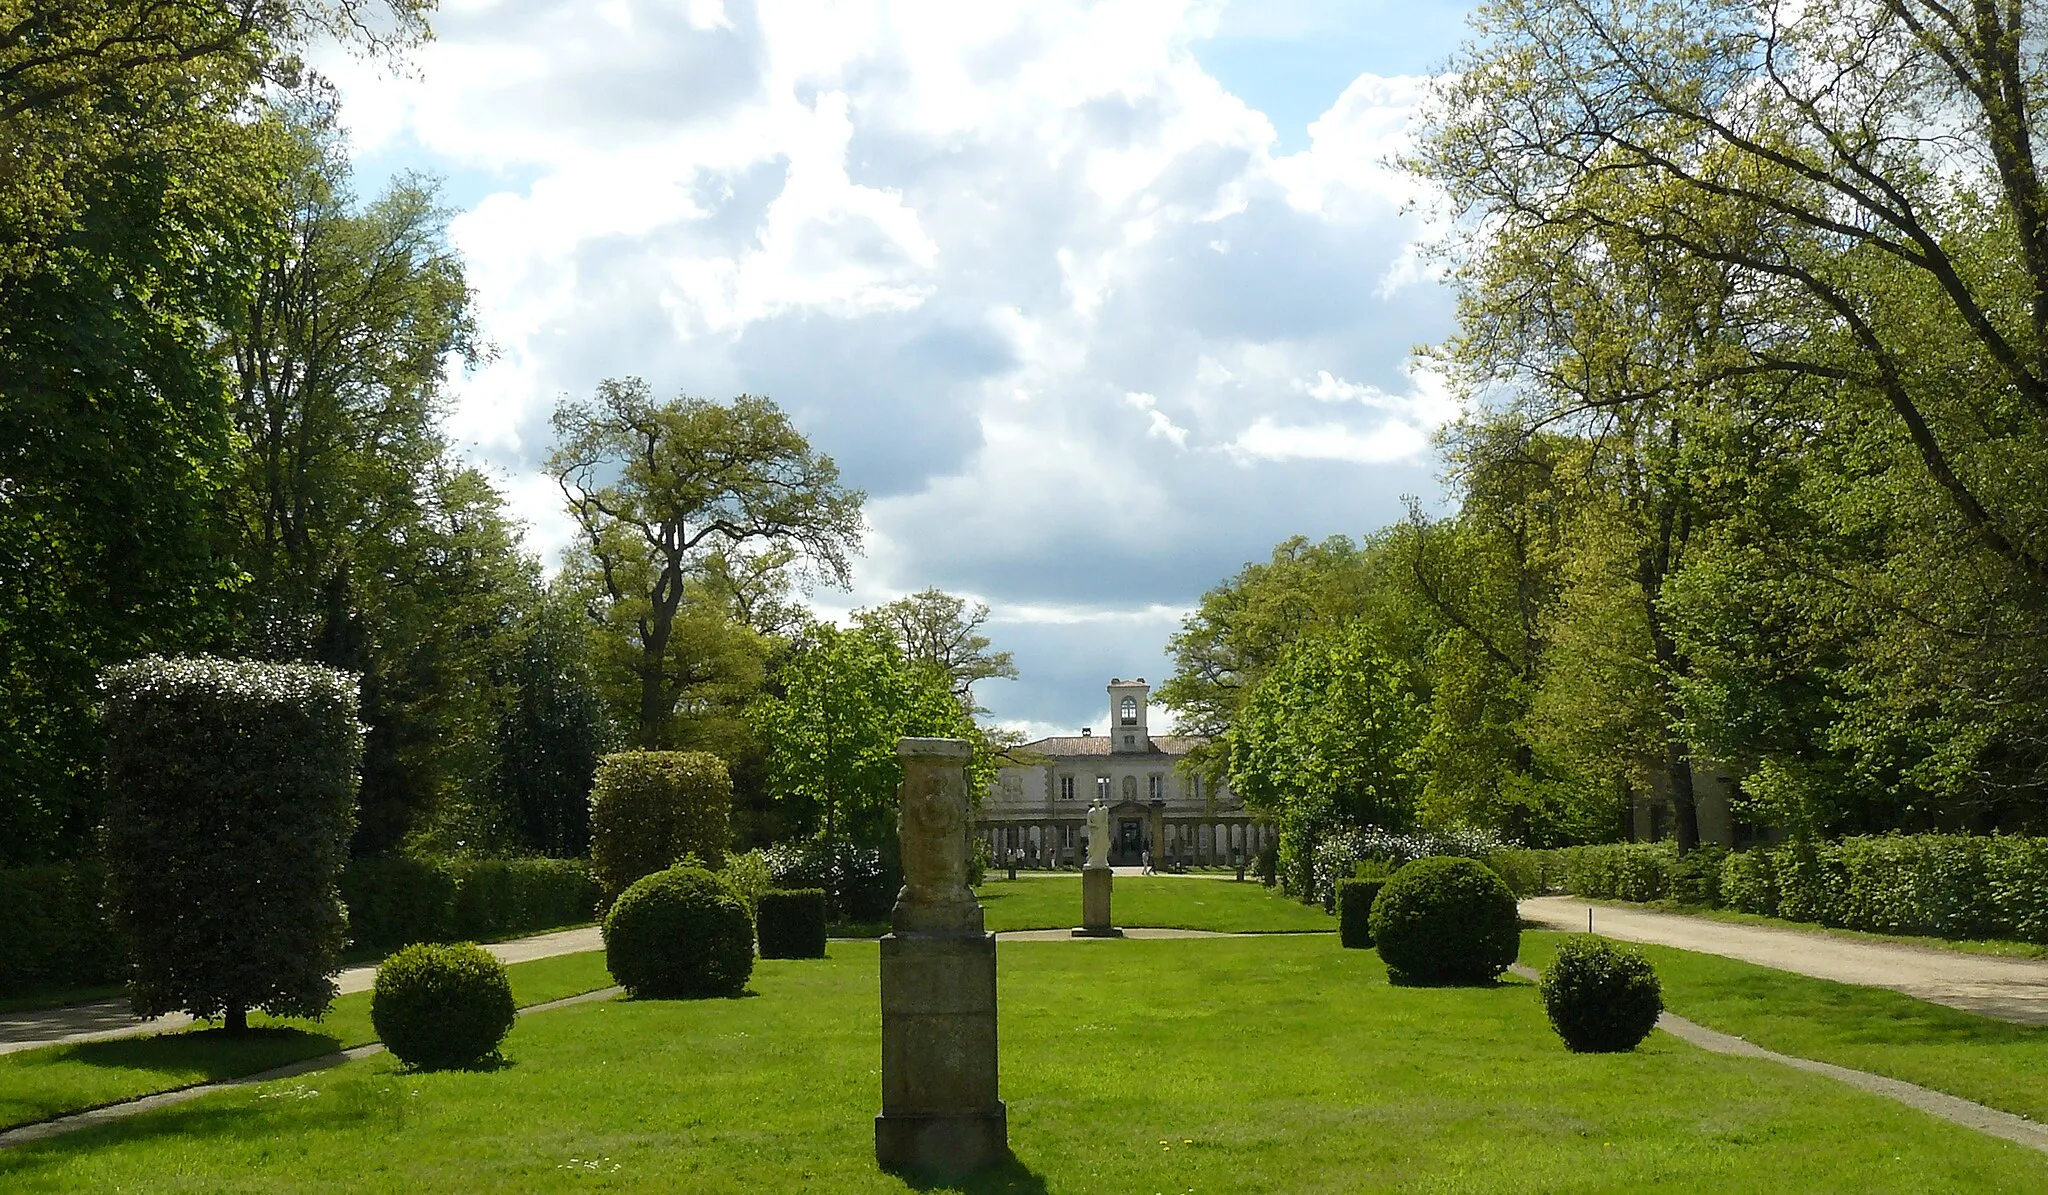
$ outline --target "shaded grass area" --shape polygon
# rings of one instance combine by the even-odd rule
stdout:
[[[1886,989],[1839,984],[1711,955],[1652,945],[1640,945],[1662,982],[1666,1007],[1673,1013],[1780,1052],[1825,1061],[1910,1082],[2044,1122],[2048,1119],[2048,1027],[2021,1026],[1915,999]],[[1540,969],[1547,966],[1564,934],[1524,931],[1522,962]]]
[[[0,1056],[0,1129],[162,1091],[246,1075],[375,1040],[369,1017],[369,992],[341,996],[320,1021],[253,1016],[250,1034],[238,1037],[215,1028],[40,1048]],[[508,967],[516,1001],[523,1007],[611,985],[600,953],[594,952],[519,963]]]
[[[2048,1158],[1785,1067],[1705,1054],[1661,1034],[1628,1056],[1572,1056],[1552,1036],[1528,984],[1453,990],[1390,988],[1372,951],[1342,951],[1326,936],[1234,940],[1008,944],[1000,948],[1002,1078],[1015,1163],[964,1188],[992,1192],[1338,1192],[1390,1188],[1419,1191],[2016,1190],[2048,1188]],[[407,1073],[386,1055],[291,1081],[221,1095],[0,1154],[0,1187],[12,1191],[387,1191],[903,1192],[907,1185],[873,1166],[879,1043],[875,947],[839,941],[824,962],[763,961],[754,975],[755,999],[584,1004],[522,1019],[505,1048],[510,1064],[494,1072]]]
[[[1307,905],[1257,883],[1165,876],[1116,877],[1112,900],[1112,921],[1120,927],[1174,928],[1229,932],[1335,931],[1336,919],[1317,906]],[[1069,929],[1081,923],[1081,880],[1077,874],[1011,880],[991,879],[977,889],[989,930]]]

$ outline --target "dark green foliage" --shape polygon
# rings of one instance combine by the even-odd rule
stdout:
[[[1652,1031],[1662,1010],[1661,987],[1651,965],[1637,950],[1619,948],[1600,938],[1576,934],[1562,944],[1540,980],[1540,990],[1550,1022],[1572,1052],[1605,1053],[1631,1051]]]
[[[355,949],[386,950],[411,943],[499,939],[593,920],[598,892],[587,865],[579,859],[435,860],[406,857],[375,857],[352,861],[342,874],[341,891],[349,910],[351,944]]]
[[[736,995],[746,986],[754,961],[754,926],[742,898],[715,874],[695,866],[678,866],[643,877],[625,890],[603,920],[607,967],[615,979],[635,998],[689,998]]]
[[[1717,907],[1721,904],[1720,882],[1722,865],[1728,853],[1726,848],[1710,844],[1702,844],[1672,860],[1669,872],[1668,897],[1681,905]]]
[[[815,887],[826,891],[829,917],[836,921],[876,921],[888,918],[903,881],[892,839],[889,851],[845,842],[823,842],[815,839],[797,843],[780,844],[762,852],[776,886],[788,889]]]
[[[435,861],[399,856],[358,858],[349,863],[340,876],[340,892],[348,913],[350,942],[353,949],[382,951],[413,943],[446,941],[453,937],[453,909],[457,882],[445,865]]]
[[[474,1066],[493,1057],[511,1028],[517,1011],[505,966],[483,949],[469,942],[449,945],[415,944],[398,951],[379,965],[372,990],[371,1019],[380,1040],[399,1059],[419,1069],[442,1069]]]
[[[1342,879],[1336,884],[1336,899],[1340,921],[1340,940],[1343,947],[1357,949],[1371,948],[1374,944],[1369,918],[1374,901],[1387,881],[1385,877]]]
[[[1475,860],[1441,856],[1416,860],[1399,869],[1373,900],[1369,920],[1371,934],[1394,983],[1412,986],[1490,983],[1516,959],[1519,947],[1519,920],[1514,896],[1494,872]]]
[[[606,755],[600,763],[591,793],[590,825],[592,869],[606,898],[614,898],[638,879],[666,868],[690,854],[714,869],[721,864],[728,844],[732,786],[725,763],[706,752],[630,751]]]
[[[528,849],[552,856],[575,858],[589,854],[590,793],[605,739],[605,718],[588,663],[588,636],[581,611],[549,594],[536,608],[508,671],[514,694],[499,723],[497,779],[504,805],[516,815],[521,843]]]
[[[251,1007],[282,1015],[318,1016],[331,1000],[347,923],[336,886],[349,838],[362,738],[353,676],[320,667],[153,657],[108,670],[105,721],[109,732],[107,849],[117,920],[133,951],[131,994],[137,1013],[155,1015],[180,1009],[240,1026]]]
[[[1260,883],[1269,888],[1276,885],[1278,876],[1279,850],[1277,842],[1269,842],[1260,848],[1255,859],[1255,873]]]
[[[826,950],[826,897],[821,888],[794,890],[772,890],[762,895],[759,902],[757,931],[761,958],[824,958]]]
[[[103,985],[118,981],[125,963],[126,947],[107,917],[105,868],[93,863],[47,865],[0,871],[0,997],[57,989]]]
[[[453,935],[462,939],[495,939],[591,921],[596,915],[598,892],[588,864],[578,859],[529,858],[505,860],[483,859],[456,859],[447,864],[456,882],[453,906]]]

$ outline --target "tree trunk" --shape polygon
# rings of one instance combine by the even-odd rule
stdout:
[[[227,1033],[238,1035],[248,1032],[247,1009],[245,1005],[236,1003],[229,1005],[226,1011],[224,1026]]]
[[[1665,745],[1667,774],[1674,811],[1674,826],[1679,854],[1689,853],[1699,845],[1698,814],[1688,745],[1672,737],[1667,737]]]

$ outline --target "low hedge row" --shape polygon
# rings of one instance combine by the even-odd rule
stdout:
[[[2048,944],[2048,837],[1890,834],[1853,837],[1833,842],[1794,841],[1735,853],[1707,845],[1680,857],[1669,843],[1599,845],[1544,851],[1504,851],[1487,859],[1520,896],[1561,890],[1583,898],[1704,905],[1870,932],[1952,938],[2005,938]]]
[[[598,891],[585,861],[558,858],[425,860],[403,857],[355,859],[344,868],[339,885],[348,913],[352,948],[383,952],[411,943],[496,939],[594,920]],[[107,916],[106,869],[95,861],[0,870],[0,997],[116,983],[124,977],[125,944]]]
[[[1891,835],[1855,837],[1835,842],[1793,842],[1730,856],[1722,865],[1722,889],[1727,904],[1738,910],[1872,932],[1963,938],[1997,937],[2048,943],[2048,838],[2011,836]]]
[[[349,911],[352,943],[356,949],[383,950],[417,942],[476,941],[506,937],[593,920],[599,891],[587,864],[581,860],[539,858],[506,860],[486,859],[426,860],[402,857],[358,859],[345,868],[340,886]]]

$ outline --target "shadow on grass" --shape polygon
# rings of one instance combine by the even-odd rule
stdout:
[[[236,1034],[214,1029],[82,1043],[66,1047],[54,1058],[99,1067],[139,1070],[166,1070],[195,1074],[193,1082],[209,1082],[239,1077],[289,1063],[340,1051],[343,1043],[330,1034],[308,1032],[300,1029],[263,1027]]]
[[[1044,1178],[1032,1170],[1012,1153],[1008,1153],[1002,1162],[965,1177],[942,1178],[901,1171],[896,1174],[910,1189],[921,1192],[957,1192],[961,1195],[1046,1195],[1048,1188]]]

